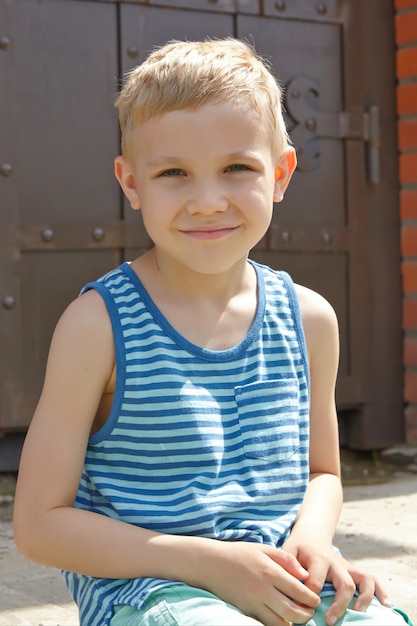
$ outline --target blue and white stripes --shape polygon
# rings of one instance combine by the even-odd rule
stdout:
[[[255,264],[258,280],[258,305],[256,317],[248,334],[240,344],[229,350],[211,351],[197,347],[178,334],[161,314],[127,263],[84,289],[96,289],[106,302],[115,335],[117,380],[113,407],[107,424],[90,438],[83,474],[76,501],[77,507],[94,511],[163,533],[198,535],[223,540],[255,541],[278,546],[285,540],[301,504],[308,480],[308,434],[309,386],[307,357],[297,300],[291,280],[286,274]],[[80,609],[81,626],[96,626],[108,623],[112,605],[126,603],[139,607],[151,590],[170,583],[153,579],[107,580],[66,573],[65,579]]]

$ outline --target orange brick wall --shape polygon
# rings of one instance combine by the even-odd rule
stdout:
[[[395,23],[397,50],[397,76],[398,80],[397,91],[398,129],[401,226],[403,297],[404,363],[405,372],[404,379],[404,398],[406,407],[405,411],[407,442],[417,443],[417,0],[395,0]]]

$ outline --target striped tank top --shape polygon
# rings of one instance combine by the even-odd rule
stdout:
[[[303,499],[309,478],[308,455],[309,375],[307,354],[299,309],[293,283],[288,275],[252,262],[257,274],[258,294],[257,312],[247,336],[235,347],[222,351],[203,349],[189,342],[175,330],[161,313],[127,262],[96,282],[88,284],[83,291],[94,289],[103,297],[111,320],[115,339],[117,378],[113,404],[108,422],[90,437],[75,506],[163,533],[201,536],[224,541],[258,542],[279,547],[287,538]],[[110,622],[113,605],[126,604],[139,608],[151,592],[173,582],[156,579],[103,579],[64,571],[65,581],[80,611],[80,626],[102,626]]]

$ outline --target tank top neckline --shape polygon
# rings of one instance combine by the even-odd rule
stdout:
[[[162,313],[154,301],[138,276],[133,270],[129,262],[124,262],[120,267],[121,271],[129,278],[140,295],[149,313],[157,325],[179,346],[187,352],[206,360],[217,361],[224,361],[234,359],[247,349],[257,336],[262,325],[265,312],[265,287],[263,274],[259,265],[251,260],[248,260],[256,272],[257,286],[257,303],[256,312],[254,318],[247,334],[239,343],[225,350],[212,350],[198,346],[187,339],[176,330]]]

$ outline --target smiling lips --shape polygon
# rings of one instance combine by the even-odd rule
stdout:
[[[186,235],[192,237],[196,239],[205,240],[212,240],[221,238],[229,234],[239,228],[235,226],[217,226],[213,227],[213,226],[209,228],[200,227],[195,229],[185,230],[180,231]]]

